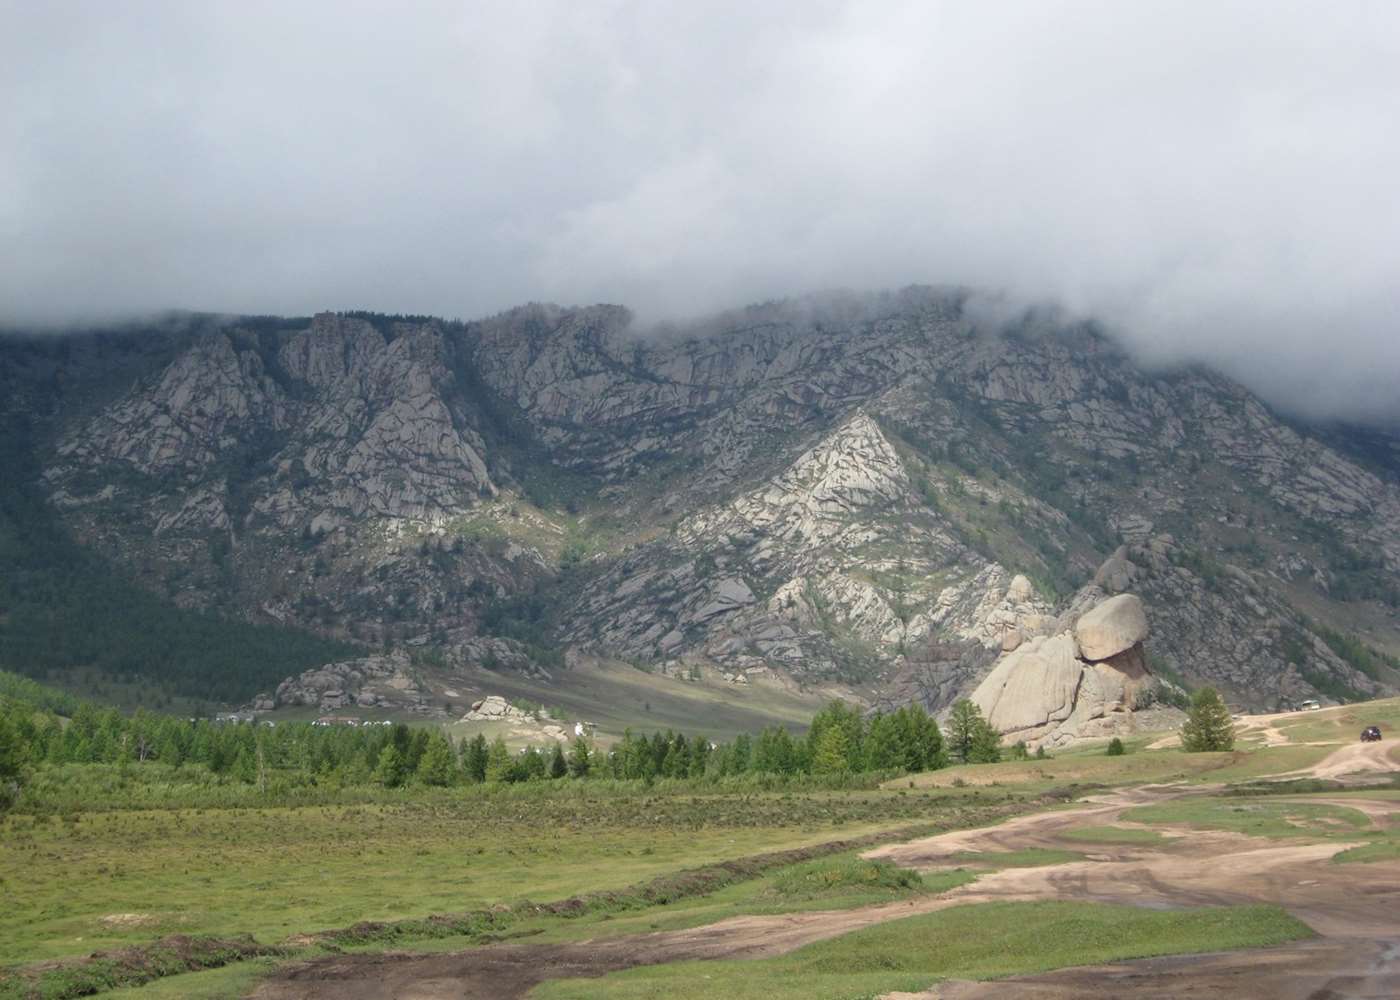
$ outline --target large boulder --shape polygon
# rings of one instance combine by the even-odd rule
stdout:
[[[1111,594],[1120,594],[1129,590],[1137,580],[1138,568],[1128,557],[1127,546],[1120,546],[1100,567],[1094,577],[1094,584],[1104,591]]]
[[[1133,595],[1121,595],[1104,600],[1096,587],[1083,590],[1070,617],[1061,620],[1061,631],[1052,636],[1020,637],[970,695],[990,724],[1008,741],[1023,741],[1030,746],[1060,747],[1084,738],[1132,732],[1142,692],[1157,683],[1148,669],[1143,644],[1149,630],[1141,601]]]
[[[1077,659],[1074,639],[1066,634],[1048,638],[1034,637],[1004,658],[974,691],[972,698],[992,726],[1003,734],[1041,727],[1068,719],[1074,708],[1085,666]]]
[[[1081,656],[1089,662],[1103,661],[1130,649],[1147,638],[1149,629],[1141,599],[1131,594],[1120,594],[1101,603],[1080,617],[1074,628]]]

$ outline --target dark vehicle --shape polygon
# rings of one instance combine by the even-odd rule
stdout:
[[[1362,731],[1360,738],[1362,742],[1375,742],[1382,740],[1382,735],[1379,727],[1373,725]]]

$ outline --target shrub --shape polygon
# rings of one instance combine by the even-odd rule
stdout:
[[[1119,756],[1124,755],[1126,751],[1122,740],[1115,736],[1108,744],[1106,751],[1106,756]]]

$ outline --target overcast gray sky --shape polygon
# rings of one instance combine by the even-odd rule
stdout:
[[[1400,3],[1042,2],[610,2],[591,0],[441,3],[0,0],[0,321],[53,322],[176,307],[237,312],[305,313],[334,307],[423,312],[470,318],[531,300],[628,303],[647,319],[677,318],[810,290],[952,283],[978,286],[1104,318],[1150,359],[1197,357],[1223,365],[1281,403],[1352,417],[1400,410]]]

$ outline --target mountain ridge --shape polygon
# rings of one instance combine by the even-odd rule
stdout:
[[[428,648],[447,662],[468,662],[495,636],[546,673],[571,649],[649,664],[694,660],[734,672],[775,671],[800,678],[842,677],[878,700],[935,690],[929,706],[970,689],[1009,628],[1132,588],[1148,603],[1158,667],[1174,678],[1217,685],[1251,708],[1312,696],[1353,697],[1395,690],[1400,509],[1391,438],[1381,431],[1360,435],[1351,455],[1277,414],[1236,382],[1198,366],[1148,373],[1094,327],[1073,325],[1035,334],[979,327],[959,291],[914,288],[904,293],[759,305],[649,341],[636,338],[623,307],[524,306],[477,322],[323,313],[307,321],[252,318],[74,339],[0,341],[9,426],[29,420],[41,491],[58,519],[81,543],[178,605],[304,629],[371,648]]]

